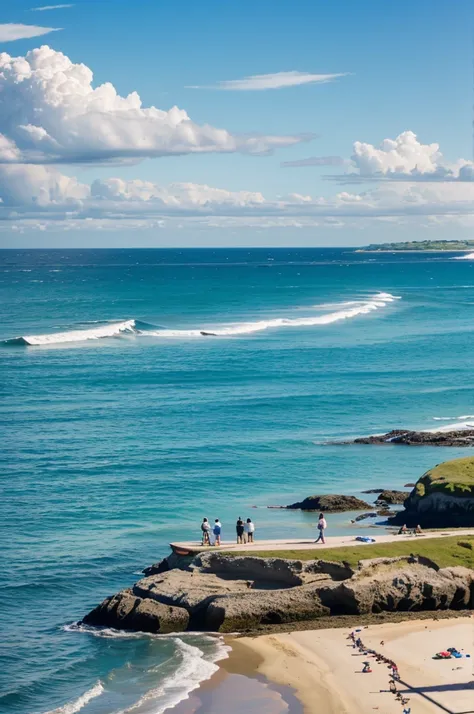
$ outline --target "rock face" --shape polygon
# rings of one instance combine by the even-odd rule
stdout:
[[[439,570],[425,566],[417,562],[409,563],[407,558],[406,563],[400,562],[394,572],[393,563],[380,564],[373,569],[373,573],[368,575],[362,571],[349,581],[345,581],[336,588],[330,588],[320,594],[322,604],[328,606],[332,614],[350,614],[357,615],[387,611],[411,611],[471,608],[474,602],[473,572],[463,567],[449,568]]]
[[[414,488],[405,502],[405,510],[397,514],[396,522],[403,522],[410,526],[419,524],[423,527],[449,527],[474,526],[474,457],[468,457],[445,462],[428,471],[419,479]]]
[[[143,599],[135,595],[131,589],[126,589],[111,597],[107,598],[96,608],[89,613],[83,620],[84,624],[114,627],[118,629],[128,629],[153,633],[167,633],[187,630],[189,622],[189,614],[185,609],[167,606],[153,599]]]
[[[474,429],[467,429],[448,432],[431,432],[425,431],[419,432],[407,430],[393,430],[385,434],[358,438],[348,443],[361,444],[378,444],[383,445],[392,444],[441,446],[464,447],[474,446]]]
[[[399,504],[403,504],[404,502],[411,493],[408,491],[384,490],[378,495],[376,503],[384,503],[392,505]]]
[[[316,495],[307,497],[303,501],[294,503],[285,507],[289,509],[297,509],[311,511],[334,512],[338,512],[358,510],[366,510],[372,508],[369,504],[353,496],[337,495]]]
[[[182,566],[146,577],[134,585],[107,599],[84,618],[86,624],[161,633],[191,630],[224,632],[247,631],[260,626],[315,619],[325,615],[362,614],[381,611],[455,609],[468,608],[474,606],[474,570],[459,567],[442,569],[429,560],[412,556],[361,561],[357,570],[345,564],[321,560],[306,561],[248,557],[235,557],[221,553],[207,553],[196,556],[190,563],[184,558]]]

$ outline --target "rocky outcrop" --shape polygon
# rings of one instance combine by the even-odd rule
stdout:
[[[370,505],[364,501],[353,496],[327,494],[329,495],[316,495],[307,497],[303,501],[294,503],[285,507],[288,509],[297,509],[311,511],[334,512],[338,512],[370,509]]]
[[[463,567],[451,568],[436,570],[417,563],[407,563],[405,565],[398,563],[395,571],[391,565],[379,566],[371,576],[361,573],[350,580],[342,583],[336,588],[327,588],[321,595],[322,604],[330,608],[331,614],[349,614],[358,615],[388,611],[414,611],[448,609],[461,609],[472,608],[474,601],[473,572]]]
[[[469,608],[474,605],[474,571],[459,567],[442,569],[426,558],[408,556],[361,561],[355,570],[346,564],[320,560],[306,561],[234,556],[222,553],[206,553],[198,556],[184,569],[177,568],[146,577],[134,585],[107,599],[84,618],[85,624],[160,633],[190,630],[227,632],[252,630],[259,626],[311,620],[327,615],[352,615],[389,611],[453,609]]]
[[[384,490],[379,494],[377,498],[376,503],[383,503],[393,505],[399,504],[403,504],[404,502],[411,493],[408,491]]]
[[[302,587],[281,591],[248,593],[242,596],[235,595],[216,598],[211,602],[207,608],[205,621],[206,629],[222,632],[233,632],[253,629],[261,625],[279,624],[304,620],[310,620],[330,614],[329,609],[323,606],[314,586],[307,585]]]
[[[96,608],[89,613],[83,620],[84,624],[96,626],[107,626],[119,629],[126,629],[154,633],[166,633],[184,631],[188,628],[189,620],[189,614],[186,609],[167,606],[153,599],[144,599],[136,596],[130,589],[126,589],[111,597],[107,598]]]
[[[460,447],[465,447],[474,446],[474,429],[459,430],[455,430],[448,432],[438,432],[401,430],[393,430],[385,434],[357,438],[352,441],[343,443],[364,444],[376,444],[385,445],[389,444],[443,446]]]
[[[474,526],[474,457],[466,457],[445,462],[428,471],[420,478],[404,503],[405,509],[397,514],[394,520],[398,523],[406,523],[409,527],[419,524],[423,527],[451,527]]]

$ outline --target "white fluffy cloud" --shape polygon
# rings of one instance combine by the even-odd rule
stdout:
[[[30,52],[24,57],[12,57],[5,53],[0,54],[0,134],[17,150],[15,159],[3,156],[2,161],[20,160],[28,163],[93,162],[123,159],[136,160],[147,157],[208,152],[237,152],[262,154],[312,138],[308,136],[234,136],[224,129],[194,123],[185,111],[175,106],[166,111],[153,107],[144,108],[136,91],[123,98],[109,82],[93,88],[93,72],[85,64],[75,64],[64,54],[44,46]]]
[[[279,73],[256,75],[250,76],[235,80],[228,80],[219,82],[214,85],[202,86],[191,86],[186,88],[195,89],[214,89],[230,91],[258,91],[272,89],[277,89],[313,83],[326,83],[347,75],[347,73],[325,74],[314,74],[296,71],[288,71]]]
[[[438,183],[386,183],[360,193],[343,191],[330,198],[295,193],[276,199],[267,199],[261,192],[227,190],[194,183],[177,183],[164,186],[148,181],[116,178],[96,181],[89,185],[67,176],[50,166],[2,164],[0,168],[0,219],[5,222],[44,220],[80,223],[86,221],[102,225],[104,221],[133,222],[148,226],[160,221],[174,219],[207,221],[209,225],[235,224],[239,221],[245,221],[247,225],[277,225],[284,226],[307,225],[318,221],[342,223],[346,221],[375,220],[402,220],[408,217],[451,217],[461,219],[474,215],[474,183],[452,183],[447,185]]]
[[[377,174],[405,174],[414,172],[423,173],[432,173],[437,170],[442,156],[437,143],[425,145],[419,142],[416,135],[411,131],[405,131],[395,139],[385,139],[378,148],[370,144],[357,141],[354,144],[354,152],[352,159],[362,176]]]
[[[443,156],[438,143],[422,144],[415,133],[411,131],[405,131],[394,139],[384,139],[378,147],[371,144],[358,141],[354,143],[352,159],[352,168],[357,170],[342,175],[325,177],[341,183],[356,183],[370,181],[378,181],[443,182],[470,181],[474,180],[474,164],[468,160],[460,159],[454,163],[449,163]]]
[[[22,39],[27,39],[48,34],[52,32],[57,31],[62,28],[55,28],[21,24],[9,23],[5,24],[0,24],[0,42],[7,42]]]

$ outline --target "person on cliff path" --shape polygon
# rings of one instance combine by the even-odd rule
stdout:
[[[222,526],[218,518],[215,521],[213,529],[214,539],[214,545],[216,546],[220,546],[221,544],[221,536]]]
[[[236,523],[237,544],[243,544],[244,542],[244,523],[240,515]]]
[[[327,523],[323,513],[320,513],[318,522],[317,527],[319,531],[319,535],[316,541],[315,542],[317,543],[321,541],[324,545],[325,543],[324,533],[327,527]]]
[[[254,538],[255,526],[251,519],[247,517],[247,520],[245,524],[245,530],[247,541],[248,543],[252,543],[254,542]]]
[[[202,545],[210,545],[210,537],[211,527],[209,522],[207,518],[203,518],[203,520],[201,524],[202,540]]]

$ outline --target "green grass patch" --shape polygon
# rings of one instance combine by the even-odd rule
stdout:
[[[436,562],[439,567],[462,566],[474,569],[474,551],[464,544],[469,543],[474,544],[474,539],[465,538],[461,542],[458,536],[435,538],[429,538],[425,536],[418,536],[409,541],[405,541],[354,546],[304,550],[266,551],[255,551],[251,554],[247,551],[233,551],[228,555],[237,556],[241,555],[267,558],[271,557],[278,558],[300,560],[304,561],[322,559],[337,562],[346,562],[355,568],[360,560],[365,559],[384,557],[394,557],[413,554],[427,557]]]
[[[448,495],[454,495],[460,497],[466,497],[470,498],[474,497],[474,457],[466,457],[445,462],[428,471],[418,482],[416,487],[417,495],[422,497],[434,491],[440,491],[444,492]]]

